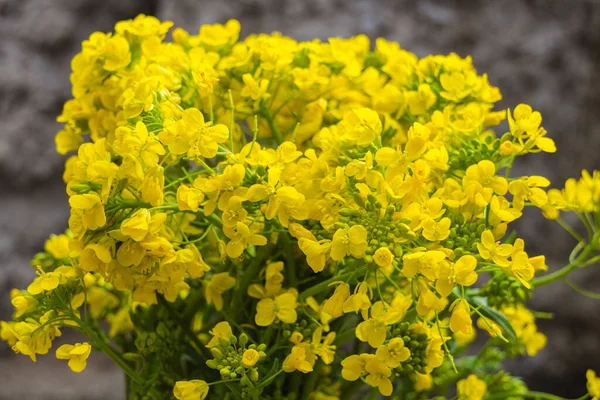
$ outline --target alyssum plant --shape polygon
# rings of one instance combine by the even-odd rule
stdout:
[[[67,159],[64,175],[71,210],[68,232],[50,238],[33,261],[38,275],[26,290],[13,290],[14,321],[0,323],[0,336],[16,351],[32,358],[48,352],[63,329],[80,330],[90,341],[57,347],[55,355],[76,372],[82,371],[92,350],[106,353],[127,375],[127,399],[351,399],[353,395],[402,399],[447,398],[470,399],[560,399],[550,394],[530,392],[524,383],[501,369],[505,356],[535,355],[547,339],[536,327],[536,314],[523,304],[537,287],[565,279],[570,272],[599,261],[600,219],[600,173],[583,172],[580,180],[568,180],[564,189],[545,190],[551,182],[541,176],[511,176],[511,167],[516,157],[557,150],[541,125],[541,114],[523,103],[508,111],[493,111],[501,93],[473,68],[471,60],[454,54],[420,58],[383,38],[372,47],[366,36],[301,43],[276,33],[239,39],[239,22],[202,26],[196,36],[175,28],[172,42],[162,41],[173,23],[142,15],[116,24],[114,34],[93,33],[72,61],[72,98],[57,120],[66,124],[56,137],[58,153],[78,152]],[[544,256],[531,256],[508,224],[521,217],[524,207],[534,207],[560,224],[579,241],[565,267],[547,275]],[[588,232],[582,237],[559,217],[562,212],[575,212]],[[589,370],[587,399],[600,397],[600,379]],[[476,355],[465,355],[477,332],[488,340]],[[507,117],[510,130],[499,137],[491,129]]]

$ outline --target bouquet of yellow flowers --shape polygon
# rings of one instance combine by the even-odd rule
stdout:
[[[536,354],[548,340],[536,327],[536,314],[524,305],[535,288],[566,278],[569,273],[600,259],[600,173],[583,172],[580,180],[568,180],[564,189],[547,189],[551,182],[541,176],[511,176],[511,168],[517,156],[557,150],[541,124],[541,114],[523,103],[508,111],[494,111],[501,92],[474,69],[471,59],[455,55],[419,57],[382,38],[372,45],[366,36],[299,42],[278,33],[253,35],[240,42],[238,21],[202,26],[196,36],[175,28],[171,42],[163,41],[173,23],[142,15],[116,24],[114,34],[93,33],[72,61],[72,95],[58,119],[65,127],[55,136],[58,153],[77,152],[66,160],[64,176],[71,209],[68,232],[51,236],[33,262],[38,275],[25,290],[13,290],[14,321],[0,322],[0,337],[16,351],[32,358],[48,352],[63,329],[79,330],[90,342],[59,346],[54,354],[76,372],[83,371],[90,353],[104,351],[127,375],[127,399],[258,399],[335,400],[364,396],[402,399],[451,398],[469,400],[560,398],[529,391],[524,382],[502,370],[503,358]],[[544,255],[531,256],[509,224],[521,217],[525,207],[536,207],[578,239],[567,266],[547,275]],[[560,214],[575,211],[586,227],[585,238],[565,223]],[[590,369],[586,398],[600,398],[600,380]],[[477,333],[486,339],[483,348],[467,352]],[[499,136],[492,130],[506,118],[509,131]]]

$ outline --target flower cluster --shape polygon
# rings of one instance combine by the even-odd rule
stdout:
[[[593,263],[599,238],[600,174],[584,172],[581,181],[568,180],[565,190],[545,190],[551,183],[542,176],[511,176],[511,168],[516,157],[557,150],[541,124],[541,114],[524,103],[507,112],[493,110],[501,92],[474,69],[471,59],[455,55],[419,57],[382,38],[372,44],[366,36],[301,43],[277,33],[252,35],[241,41],[238,21],[202,26],[196,36],[175,28],[172,43],[164,40],[173,23],[142,15],[116,24],[114,34],[93,33],[72,61],[72,95],[57,120],[65,124],[55,139],[59,154],[76,153],[67,158],[64,175],[71,210],[68,232],[49,238],[44,251],[33,258],[39,274],[26,290],[13,291],[14,321],[0,323],[0,335],[16,351],[32,357],[47,353],[63,328],[80,329],[97,349],[105,352],[127,373],[129,397],[192,399],[216,398],[289,399],[344,399],[365,389],[398,398],[428,397],[455,385],[460,399],[517,398],[528,389],[500,369],[504,355],[535,354],[547,342],[524,303],[536,286],[555,281],[576,268]],[[536,278],[547,269],[544,256],[531,256],[509,225],[521,217],[527,205],[540,209],[548,218],[559,219],[560,212],[575,211],[585,216],[590,237],[581,241],[565,270]],[[85,367],[91,344],[62,345],[55,354],[77,373]],[[479,330],[490,338],[477,362],[463,353]],[[507,118],[509,131],[499,137],[493,129]],[[116,337],[121,354],[107,340]]]

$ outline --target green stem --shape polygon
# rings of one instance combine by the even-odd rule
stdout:
[[[554,272],[544,276],[535,279],[531,281],[532,287],[538,287],[549,284],[558,280],[561,280],[570,274],[571,272],[579,267],[581,263],[585,261],[589,254],[593,251],[595,246],[588,244],[577,258],[570,263],[566,266]]]
[[[345,273],[334,276],[329,279],[325,280],[314,286],[305,290],[299,295],[298,300],[302,301],[310,297],[327,290],[330,283],[338,281],[343,281],[356,273],[361,273],[367,269],[366,265],[357,269],[357,270],[345,272]]]
[[[248,287],[253,279],[258,278],[259,272],[268,257],[271,253],[272,249],[272,245],[267,245],[260,248],[257,253],[256,256],[245,270],[242,276],[239,280],[239,286],[236,291],[236,295],[235,295],[231,305],[231,309],[233,316],[238,317],[243,309],[242,305],[246,296]],[[238,320],[237,318],[233,320]]]
[[[157,298],[159,302],[162,306],[166,308],[169,313],[177,323],[183,330],[184,334],[191,340],[198,355],[202,357],[206,360],[213,358],[210,353],[206,348],[200,341],[195,333],[191,331],[189,323],[183,320],[179,314],[164,297],[158,294]]]
[[[233,134],[235,115],[235,108],[233,100],[231,88],[230,90],[229,88],[228,93],[231,114],[230,121],[229,143],[231,152],[234,152],[233,141]]]
[[[565,398],[542,392],[530,391],[524,393],[514,391],[516,392],[509,392],[497,393],[489,397],[489,400],[496,400],[505,399],[514,396],[542,400],[571,400],[566,398]],[[588,394],[572,400],[583,400],[588,399],[590,395]]]
[[[560,217],[556,219],[557,223],[567,232],[572,236],[579,242],[581,242],[585,240],[576,232],[563,220]]]
[[[261,112],[261,113],[265,118],[278,143],[281,144],[283,140],[281,134],[278,129],[276,125],[272,115],[270,111],[263,100],[261,100],[260,108]]]
[[[231,380],[221,380],[208,383],[206,384],[209,386],[223,383],[236,382],[241,380],[239,379],[233,379]]]
[[[73,319],[84,333],[87,336],[92,340],[95,346],[96,346],[110,358],[116,365],[120,367],[127,376],[133,381],[140,386],[143,386],[145,382],[136,373],[126,361],[122,359],[120,355],[91,328],[79,318],[73,314]],[[148,393],[153,399],[159,400],[160,396],[153,387]]]
[[[286,233],[282,233],[279,237],[283,244],[287,270],[288,284],[292,287],[297,287],[297,276],[296,265],[295,260],[292,253],[292,244],[289,235]]]

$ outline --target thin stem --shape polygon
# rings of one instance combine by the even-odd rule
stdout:
[[[584,240],[582,236],[581,236],[570,227],[562,218],[558,217],[556,220],[559,225],[572,236],[579,242],[585,241]]]
[[[263,100],[262,99],[260,106],[261,113],[265,119],[266,119],[269,126],[275,137],[276,141],[280,144],[282,143],[283,139],[280,132],[276,125],[273,117],[270,111]]]
[[[328,288],[329,284],[336,281],[344,281],[348,277],[352,276],[356,273],[360,273],[367,270],[367,265],[361,267],[354,271],[351,271],[331,277],[331,278],[321,282],[314,286],[305,290],[299,295],[298,300],[302,301],[306,299],[311,296],[315,295],[324,291]]]
[[[439,335],[446,353],[455,373],[458,373],[453,357],[448,348],[441,329],[439,321],[438,313],[436,311],[435,316],[436,320],[436,324],[438,328]]]
[[[221,380],[207,383],[208,386],[210,386],[223,383],[227,383],[240,381],[240,379],[232,379],[230,380]]]
[[[554,272],[544,276],[535,279],[531,281],[532,287],[537,287],[545,285],[562,279],[569,275],[573,270],[577,269],[580,265],[580,263],[584,262],[589,254],[593,251],[594,247],[588,244],[577,258],[570,263],[566,266]]]
[[[136,373],[126,361],[122,359],[120,355],[106,342],[90,327],[74,314],[72,314],[73,319],[81,330],[92,340],[95,346],[96,346],[110,358],[113,362],[119,366],[130,379],[140,386],[143,386],[145,382]],[[148,394],[153,398],[158,400],[161,398],[154,388],[148,390]]]
[[[233,100],[231,88],[230,90],[229,88],[228,93],[230,108],[231,115],[230,120],[230,126],[229,139],[230,151],[232,152],[234,151],[233,144],[233,138],[234,118],[235,108]]]

